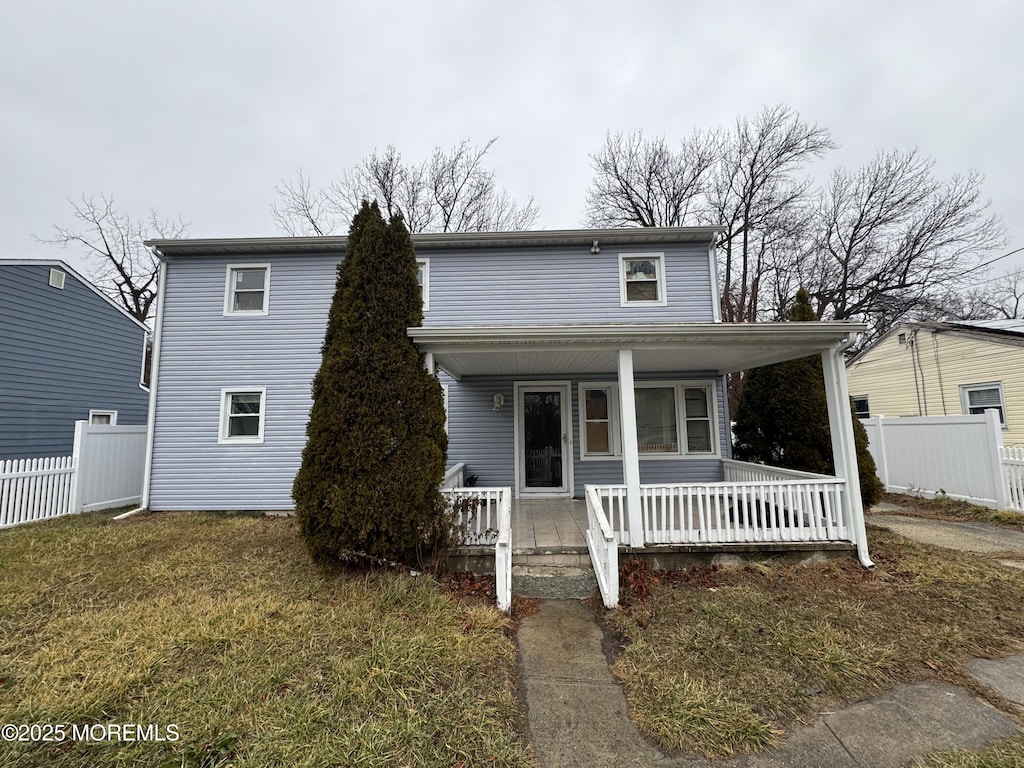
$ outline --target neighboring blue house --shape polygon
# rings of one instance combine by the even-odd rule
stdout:
[[[71,455],[76,419],[107,424],[146,424],[149,392],[142,384],[147,328],[63,262],[56,260],[0,260],[0,460]]]
[[[859,488],[843,479],[857,476],[842,354],[864,326],[851,323],[730,324],[721,322],[715,271],[716,228],[646,229],[414,235],[425,307],[423,325],[408,331],[447,386],[450,466],[463,462],[480,486],[511,486],[515,498],[584,496],[586,485],[619,486],[635,532],[654,487],[676,494],[697,487],[707,503],[734,502],[736,489],[707,491],[707,485],[768,475],[731,459],[725,374],[805,355],[821,355],[825,367],[838,475],[806,495],[807,503],[821,505],[827,488],[831,531],[821,539],[856,542],[867,561]],[[311,399],[338,263],[344,256],[344,237],[150,241],[163,263],[156,334],[149,470],[143,504],[154,510],[292,510],[291,488],[300,463]],[[812,479],[773,471],[773,487],[801,488]],[[703,532],[704,541],[732,541],[720,532],[734,523],[719,510],[718,533]],[[748,498],[743,509],[768,508]]]

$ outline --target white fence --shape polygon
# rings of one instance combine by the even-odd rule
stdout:
[[[1024,510],[1024,456],[1015,456],[1015,449],[1002,447],[1002,433],[997,410],[988,410],[982,415],[938,417],[878,417],[862,420],[869,436],[869,450],[876,463],[878,475],[887,491],[933,497],[942,495],[992,508]]]
[[[146,426],[90,425],[83,420],[75,423],[75,436],[72,456],[23,460],[0,461],[0,528],[75,513],[140,503],[146,450]]]

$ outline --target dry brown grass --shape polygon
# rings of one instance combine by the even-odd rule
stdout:
[[[492,607],[456,600],[430,579],[383,573],[369,575],[319,569],[310,562],[291,520],[200,514],[158,514],[115,525],[107,515],[96,514],[0,531],[0,723],[137,723],[178,724],[180,742],[0,744],[0,764],[5,766],[330,765],[524,765],[530,762],[517,729],[518,711],[514,695],[515,657],[506,619]]]
[[[706,568],[649,581],[650,595],[606,616],[607,625],[621,637],[623,647],[614,669],[626,685],[632,713],[641,728],[667,747],[724,756],[736,751],[757,751],[771,745],[792,726],[819,713],[877,693],[897,682],[935,677],[962,685],[969,679],[961,665],[972,656],[996,656],[1016,649],[1024,633],[1024,574],[974,556],[917,545],[884,530],[870,529],[871,551],[877,567],[869,572],[853,560],[836,560],[808,566],[786,566],[768,563],[738,568]]]

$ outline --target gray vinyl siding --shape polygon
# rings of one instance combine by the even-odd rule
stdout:
[[[448,405],[449,440],[448,467],[464,461],[466,476],[477,476],[479,486],[515,486],[515,412],[514,383],[532,380],[528,377],[475,377],[456,381],[442,377],[449,388]],[[571,379],[574,487],[573,496],[582,496],[586,484],[622,484],[622,460],[581,460],[579,434],[579,382],[615,382],[615,375],[595,374]],[[645,459],[641,456],[640,465],[642,483],[716,482],[723,479],[720,457],[667,459]],[[719,445],[723,456],[729,456],[727,413],[721,377],[688,373],[674,375],[638,376],[638,380],[668,380],[677,381],[714,379],[717,405]],[[497,392],[504,396],[504,405],[500,413],[493,412],[493,398]],[[538,383],[556,380],[544,376]]]
[[[156,510],[185,509],[292,510],[291,487],[300,463],[311,402],[311,382],[321,362],[321,347],[334,288],[336,259],[291,257],[285,261],[246,257],[237,259],[191,258],[185,262],[170,260],[167,269],[151,483],[150,508]],[[219,444],[221,393],[224,388],[242,390],[266,387],[264,442],[260,444]],[[223,315],[226,267],[238,263],[271,265],[269,311],[267,316],[237,317]]]
[[[492,250],[485,253],[472,251],[424,252],[419,255],[430,259],[430,310],[425,313],[424,326],[661,322],[711,322],[714,318],[713,296],[707,246],[690,246],[664,250],[648,248],[606,248],[596,255],[585,248]],[[620,306],[619,260],[622,253],[664,253],[668,306]]]
[[[117,424],[145,424],[149,393],[140,386],[146,331],[58,264],[0,264],[0,460],[71,455],[75,421],[88,419],[90,409],[117,411]],[[50,269],[59,269],[66,274],[63,290],[49,286]]]
[[[320,362],[322,341],[334,288],[339,254],[168,257],[149,504],[153,510],[189,509],[292,510],[291,487],[300,463],[311,400],[310,385]],[[429,259],[430,310],[425,313],[424,326],[618,322],[712,321],[714,315],[707,246],[674,249],[607,249],[595,255],[587,249],[429,250],[417,254]],[[494,381],[452,382],[449,389],[449,431],[458,437],[449,448],[449,464],[464,460],[481,485],[514,485],[513,391],[511,379],[502,384],[507,407],[498,415],[493,412]],[[668,307],[619,307],[619,254],[628,252],[664,252]],[[265,439],[261,445],[218,444],[222,388],[242,389],[266,387]],[[229,264],[270,264],[269,312],[266,316],[228,317],[223,316],[226,269]],[[691,460],[684,472],[702,474]]]

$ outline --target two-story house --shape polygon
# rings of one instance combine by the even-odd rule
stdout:
[[[732,324],[720,322],[713,228],[646,229],[414,235],[424,304],[424,324],[408,331],[446,387],[450,466],[462,464],[480,486],[509,486],[517,499],[583,497],[588,486],[601,486],[620,544],[673,543],[721,546],[789,541],[853,542],[868,563],[842,354],[863,327],[852,323]],[[156,334],[149,466],[144,505],[154,510],[290,510],[292,485],[300,460],[338,261],[345,257],[345,237],[151,241],[163,264]],[[726,374],[805,355],[823,357],[838,477],[805,476],[731,461]]]
[[[61,260],[9,260],[0,260],[0,460],[40,458],[71,455],[77,419],[97,424],[140,425],[146,423],[149,393],[143,382],[148,329]]]

